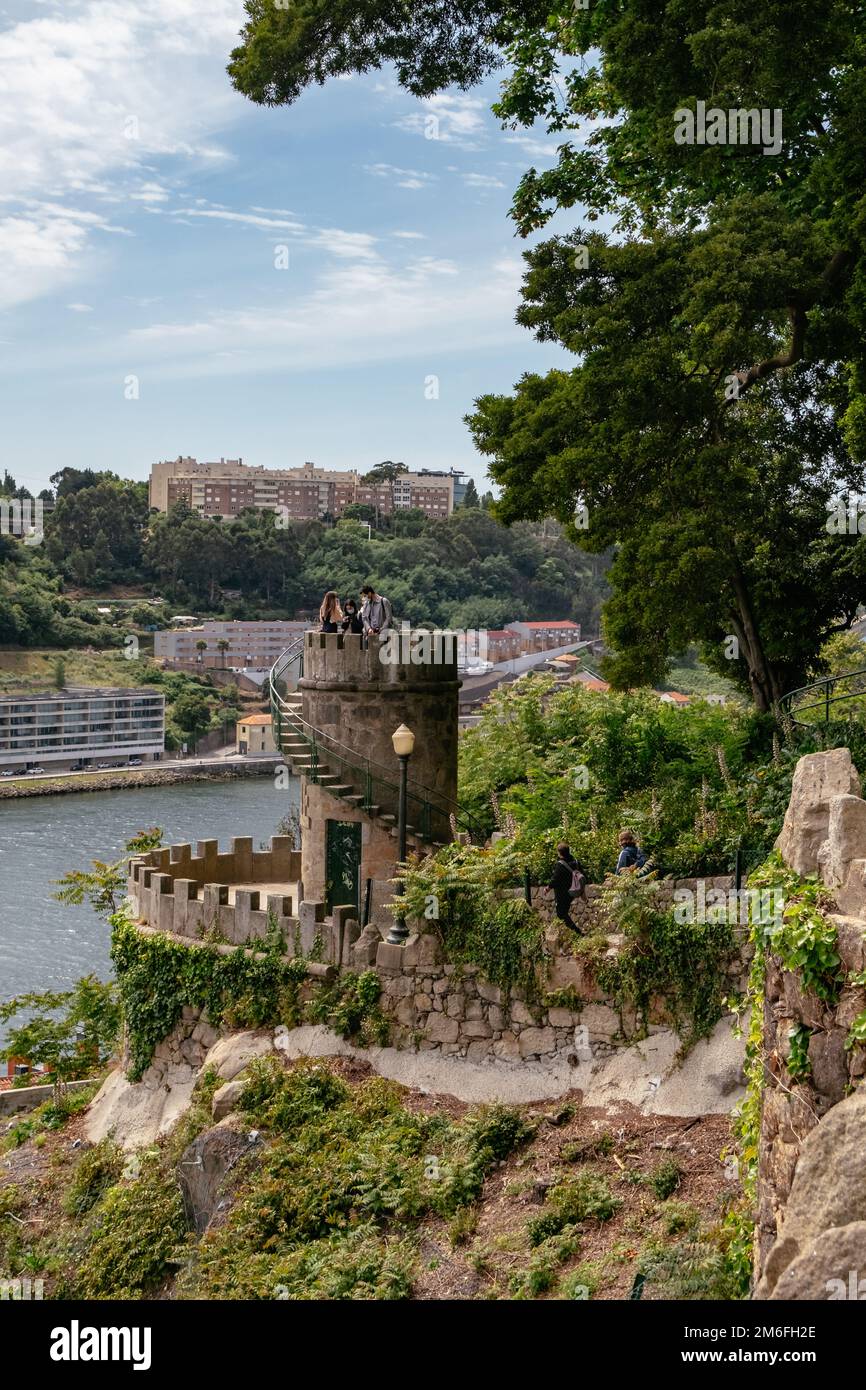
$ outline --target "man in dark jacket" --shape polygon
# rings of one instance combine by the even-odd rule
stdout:
[[[561,842],[557,847],[557,856],[549,886],[554,898],[556,917],[580,935],[584,934],[570,915],[571,903],[583,894],[583,886],[576,883],[575,874],[579,875],[585,880],[585,874],[581,866],[572,856],[568,844]]]

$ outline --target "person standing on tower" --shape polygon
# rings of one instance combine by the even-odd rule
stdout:
[[[361,588],[362,605],[361,616],[366,634],[381,635],[388,634],[392,621],[392,606],[388,599],[378,594],[372,585],[368,584]]]

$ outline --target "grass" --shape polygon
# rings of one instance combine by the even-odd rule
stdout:
[[[0,649],[0,693],[20,690],[29,691],[54,690],[54,669],[58,658],[64,662],[66,685],[135,687],[149,684],[146,675],[151,660],[145,651],[139,660],[126,659],[122,648],[91,652],[78,648],[65,649]]]

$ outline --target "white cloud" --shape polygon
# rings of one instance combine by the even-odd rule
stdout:
[[[456,93],[442,93],[424,99],[417,110],[408,113],[392,123],[395,127],[408,133],[419,135],[432,142],[450,143],[471,150],[483,148],[487,134],[488,107],[483,99]]]
[[[436,175],[412,169],[405,169],[383,162],[364,166],[365,170],[377,177],[384,178],[396,182],[397,186],[413,190],[418,190],[436,181]]]
[[[541,140],[530,135],[508,134],[503,137],[505,143],[516,145],[533,158],[544,159],[555,161],[558,156],[558,147],[550,142]]]
[[[159,203],[167,201],[170,195],[168,190],[158,183],[152,181],[143,183],[138,189],[130,193],[131,199],[147,203]]]
[[[79,205],[83,196],[107,203],[133,202],[150,209],[165,201],[165,189],[151,176],[154,157],[169,155],[198,164],[227,158],[211,139],[239,100],[227,80],[214,81],[214,60],[223,64],[244,18],[240,0],[70,0],[62,7],[9,23],[0,33],[0,201],[22,201],[0,224],[0,239],[15,257],[0,267],[0,304],[18,303],[63,285],[94,250],[91,231],[111,229],[95,218],[89,225]],[[62,209],[45,221],[33,215],[29,200],[46,198]],[[69,197],[77,200],[74,209],[63,206]]]
[[[464,172],[461,176],[465,184],[470,187],[482,189],[505,188],[506,186],[503,182],[494,176],[473,172]]]
[[[67,209],[55,204],[29,203],[19,211],[0,217],[0,308],[9,308],[46,293],[73,280],[88,248],[90,235],[93,231],[118,232],[124,231],[91,213],[78,209]]]
[[[368,234],[348,232],[337,229],[322,229],[314,241],[335,256],[347,259],[372,259],[375,255],[374,246],[376,238]]]
[[[522,270],[521,259],[507,256],[468,271],[447,260],[425,257],[404,266],[392,266],[379,256],[332,264],[305,294],[305,284],[280,275],[268,301],[188,320],[163,320],[129,332],[112,354],[152,375],[199,376],[229,371],[306,370],[374,361],[402,360],[409,356],[428,362],[432,371],[439,354],[522,340],[522,331],[514,324],[514,306]]]
[[[424,234],[414,231],[403,231],[399,230],[391,233],[394,238],[409,240],[418,240],[427,239]]]
[[[71,311],[79,313],[86,313],[93,312],[93,306],[85,303],[77,302],[66,304],[66,308]]]
[[[300,232],[304,230],[304,225],[300,222],[272,218],[250,213],[240,213],[210,208],[206,209],[185,209],[180,213],[171,214],[181,220],[196,218],[211,219],[243,224],[269,230]]]

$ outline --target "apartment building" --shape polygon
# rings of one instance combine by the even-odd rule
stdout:
[[[154,634],[154,657],[186,666],[236,670],[247,669],[262,670],[270,668],[276,659],[298,638],[309,624],[297,621],[223,621],[211,620],[192,626],[160,631]],[[222,642],[229,643],[224,650],[219,649]]]
[[[388,516],[397,510],[417,507],[435,519],[450,515],[465,490],[460,473],[427,471],[400,474],[393,483],[365,484],[358,470],[328,470],[307,462],[302,467],[276,470],[246,465],[241,458],[199,463],[194,457],[181,457],[153,465],[149,487],[149,506],[163,512],[181,500],[204,517],[234,518],[245,508],[278,511],[290,520],[338,519],[350,504],[365,504]]]
[[[117,766],[131,759],[150,761],[160,758],[165,745],[165,697],[151,688],[74,688],[59,691],[13,693],[0,696],[0,771],[24,771],[43,766],[50,771],[106,765]]]
[[[564,646],[572,642],[578,642],[581,638],[581,625],[569,620],[542,620],[525,622],[518,621],[508,624],[508,631],[517,635],[520,640],[523,652],[529,653]]]

